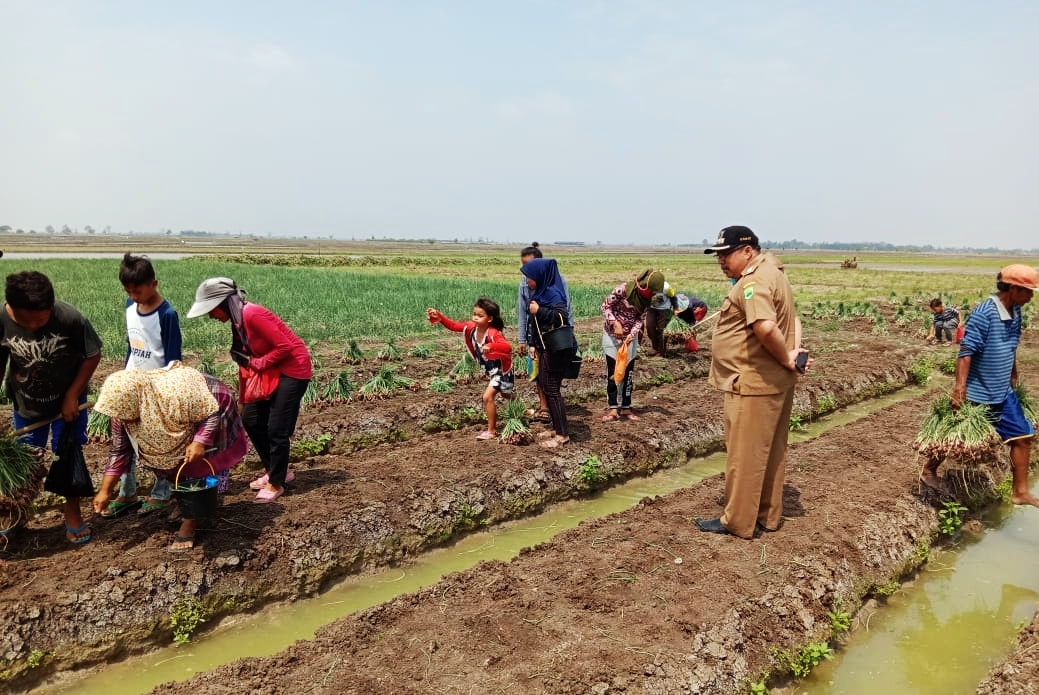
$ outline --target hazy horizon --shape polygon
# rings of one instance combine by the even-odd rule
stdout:
[[[1033,85],[1039,5],[1016,0],[854,4],[806,0],[786,7],[761,1],[711,5],[665,0],[378,3],[181,2],[174,5],[109,0],[45,1],[0,6],[0,91],[6,106],[0,113],[0,225],[42,231],[47,225],[154,234],[166,229],[287,237],[482,239],[497,243],[562,240],[609,244],[696,245],[729,224],[747,224],[764,240],[875,242],[948,248],[1033,248],[1039,140],[1033,125],[1039,100]]]

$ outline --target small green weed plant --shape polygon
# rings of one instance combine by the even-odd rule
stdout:
[[[804,431],[806,428],[806,424],[803,417],[799,415],[791,415],[789,422],[789,431],[796,432]]]
[[[819,397],[816,403],[815,412],[816,415],[822,415],[836,410],[837,406],[837,402],[835,396],[831,394],[824,394],[823,396]]]
[[[790,671],[793,675],[799,678],[805,678],[824,660],[832,659],[833,652],[827,643],[820,642],[818,643],[810,643],[801,648],[795,656],[785,652],[780,655],[780,660]]]
[[[930,360],[926,358],[920,358],[911,363],[907,370],[909,376],[912,383],[922,385],[926,384],[930,380],[933,366]]]
[[[183,645],[189,643],[193,634],[208,618],[208,613],[200,601],[193,597],[181,596],[173,605],[170,615],[170,621],[174,636],[174,642],[179,645]]]
[[[938,513],[939,521],[939,531],[945,535],[955,535],[960,529],[964,522],[964,517],[968,509],[964,506],[954,501],[947,501],[943,503],[942,508]]]
[[[894,595],[901,587],[900,583],[896,580],[893,579],[883,584],[874,585],[872,593],[877,596],[885,598]]]
[[[581,482],[587,485],[594,485],[604,480],[603,465],[598,456],[594,455],[590,455],[581,466],[578,473],[578,477]]]
[[[769,688],[767,687],[765,677],[760,680],[749,684],[749,691],[750,695],[769,695]]]
[[[315,437],[305,437],[293,442],[290,446],[290,455],[293,460],[299,460],[314,456],[323,454],[328,452],[330,444],[332,440],[332,436],[326,432]]]
[[[462,381],[467,381],[475,377],[479,374],[479,366],[475,360],[466,352],[460,360],[454,365],[450,371],[450,375],[455,378]]]
[[[33,649],[27,657],[27,664],[31,670],[39,667],[42,665],[45,654],[41,649]]]
[[[835,603],[831,611],[827,611],[827,617],[830,623],[832,633],[836,636],[842,635],[850,630],[851,624],[851,615],[846,611],[844,611],[840,603]]]

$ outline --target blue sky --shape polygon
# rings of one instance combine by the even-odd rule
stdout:
[[[0,4],[0,223],[24,228],[110,226],[114,232],[194,229],[263,235],[479,239],[508,242],[698,243],[728,224],[749,224],[763,238],[1034,248],[1039,209],[1039,95],[1034,74],[1039,58],[1039,4],[1032,0],[977,2],[700,2],[688,0],[409,2],[36,2]]]

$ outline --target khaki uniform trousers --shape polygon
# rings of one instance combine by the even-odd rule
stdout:
[[[794,392],[792,387],[788,393],[754,396],[725,393],[724,406],[724,425],[726,436],[727,460],[725,478],[726,505],[720,521],[731,533],[743,538],[752,538],[757,523],[770,530],[776,530],[781,522],[783,488],[785,477],[785,457]]]

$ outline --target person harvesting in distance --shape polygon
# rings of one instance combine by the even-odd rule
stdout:
[[[630,410],[633,387],[633,372],[639,346],[638,337],[641,332],[654,295],[663,292],[665,283],[664,274],[647,268],[629,282],[617,285],[602,303],[601,310],[604,317],[602,345],[606,360],[606,380],[608,404],[608,413],[601,418],[603,422],[615,421],[625,417],[633,422],[640,418]],[[627,346],[627,361],[622,382],[618,384],[614,379],[618,350],[625,342]]]
[[[126,369],[147,370],[161,368],[182,359],[182,338],[178,314],[169,302],[159,293],[155,270],[147,256],[136,256],[126,252],[120,265],[119,278],[127,297],[125,308],[127,333]],[[157,476],[147,499],[142,506],[137,493],[137,457],[132,457],[120,478],[117,497],[97,512],[104,518],[113,518],[139,506],[138,514],[142,515],[167,508],[173,495],[169,480]]]
[[[646,314],[644,326],[644,334],[649,341],[653,352],[658,356],[666,358],[666,342],[664,333],[673,315],[678,314],[678,297],[673,287],[665,281],[661,290],[654,293],[650,299],[650,309]]]
[[[296,425],[302,400],[313,373],[310,354],[305,344],[275,313],[264,307],[246,300],[244,293],[231,278],[217,277],[204,280],[196,290],[195,301],[187,315],[188,319],[206,315],[215,320],[230,324],[232,332],[231,358],[239,365],[239,397],[242,423],[267,472],[250,483],[250,488],[258,491],[254,502],[270,503],[283,494],[285,483],[294,481],[295,476],[289,469],[290,441]]]
[[[577,353],[576,338],[572,338],[572,346],[550,350],[543,336],[553,329],[572,325],[572,319],[568,312],[568,298],[565,285],[558,271],[557,260],[550,258],[538,258],[523,264],[520,269],[531,293],[529,303],[526,309],[529,314],[526,340],[532,355],[536,353],[539,365],[537,377],[539,386],[544,393],[553,429],[540,434],[545,439],[539,444],[544,448],[556,448],[570,442],[567,414],[561,388],[566,371]]]
[[[776,532],[782,520],[782,501],[789,422],[797,378],[811,363],[800,344],[800,324],[795,310],[792,287],[776,258],[761,252],[757,236],[746,226],[729,226],[720,232],[715,246],[705,249],[705,254],[716,254],[720,269],[734,283],[722,305],[713,338],[709,382],[724,393],[723,421],[726,439],[725,504],[720,518],[693,520],[701,531],[752,538],[756,529]]]
[[[76,309],[67,303],[56,301],[53,286],[47,276],[37,271],[26,271],[6,276],[5,304],[0,315],[0,376],[7,368],[6,391],[13,403],[13,423],[15,430],[54,420],[50,427],[40,426],[21,437],[21,441],[39,448],[45,448],[50,434],[52,450],[56,450],[63,427],[73,427],[80,444],[87,443],[88,412],[79,406],[85,403],[90,380],[101,359],[102,342],[90,322]],[[83,521],[79,497],[68,497],[63,505],[66,537],[72,544],[83,544],[91,539],[90,526]]]
[[[489,298],[480,297],[475,302],[471,319],[465,322],[452,320],[434,308],[426,308],[427,319],[432,323],[439,323],[449,330],[462,333],[465,346],[469,353],[480,366],[485,376],[489,377],[490,382],[483,392],[482,398],[488,422],[487,428],[476,437],[482,440],[494,439],[498,434],[497,425],[496,394],[500,393],[505,398],[513,397],[515,381],[512,362],[512,347],[502,334],[504,327],[499,305]]]
[[[518,290],[517,311],[517,330],[518,342],[517,355],[526,358],[529,354],[527,341],[528,329],[528,322],[530,318],[529,308],[532,291],[528,286],[527,277],[521,277]],[[551,417],[547,402],[540,380],[534,379],[535,386],[539,401],[538,409],[530,413],[533,420],[541,422],[551,422]],[[543,254],[537,241],[521,250],[521,265],[537,258],[543,258]],[[572,326],[573,317],[570,294],[564,277],[560,274],[559,278],[566,298],[565,312]]]
[[[939,298],[935,298],[930,301],[930,307],[933,313],[932,320],[933,324],[934,341],[937,343],[948,342],[954,342],[959,322],[959,312],[953,307],[945,308],[943,301]]]
[[[1012,473],[1012,502],[1017,505],[1026,504],[1039,507],[1039,500],[1031,493],[1028,483],[1028,472],[1031,446],[1035,433],[1034,428],[1025,415],[1015,389],[1018,384],[1016,354],[1022,331],[1022,307],[1032,300],[1033,294],[1039,287],[1039,272],[1027,265],[1013,264],[1004,267],[996,276],[996,292],[980,303],[971,314],[959,349],[951,400],[954,409],[967,401],[986,406],[989,420],[1004,443],[1009,445]],[[925,464],[921,479],[925,484],[940,489],[940,480],[936,472],[942,460],[929,459]]]

